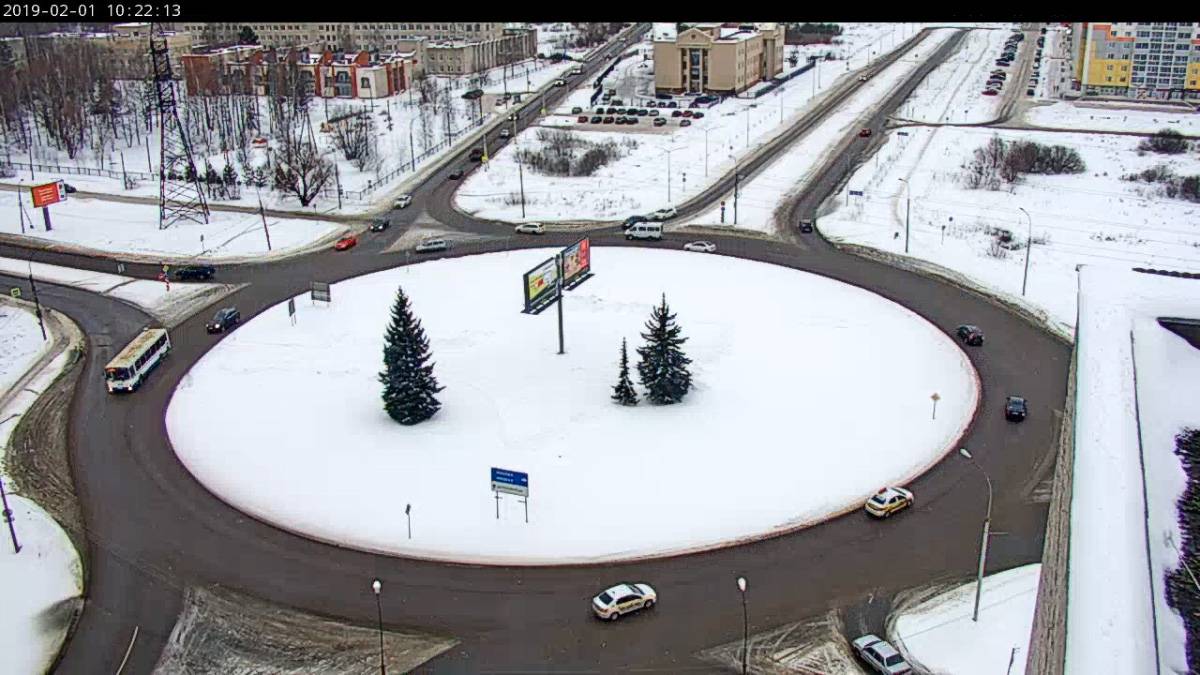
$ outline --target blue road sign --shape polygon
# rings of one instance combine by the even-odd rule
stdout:
[[[493,491],[505,492],[524,496],[528,496],[529,492],[529,487],[528,474],[523,472],[509,470],[491,467],[491,485]]]
[[[863,196],[864,192],[860,190],[850,190],[848,195],[855,196]]]

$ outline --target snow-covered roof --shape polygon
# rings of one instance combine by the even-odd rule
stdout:
[[[1157,321],[1164,317],[1200,319],[1200,280],[1083,265],[1080,269],[1078,316],[1073,475],[1067,605],[1066,673],[1121,672],[1187,672],[1183,620],[1165,602],[1164,574],[1177,566],[1181,547],[1175,505],[1187,482],[1174,450],[1174,437],[1184,425],[1200,426],[1200,413],[1193,403],[1200,399],[1200,352]]]
[[[670,23],[653,23],[651,31],[652,40],[657,40],[672,41],[676,39],[677,33],[677,24],[672,22]]]

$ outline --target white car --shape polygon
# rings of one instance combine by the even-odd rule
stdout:
[[[554,86],[559,87],[567,86],[565,85],[567,84],[565,80],[560,78],[555,81]]]
[[[878,518],[886,518],[897,512],[913,505],[915,500],[912,492],[906,489],[897,487],[885,487],[869,499],[864,506],[867,513]]]
[[[537,235],[544,234],[545,228],[543,224],[539,223],[520,223],[515,228],[515,232],[525,234],[533,234]]]
[[[690,242],[684,245],[685,250],[696,252],[713,253],[716,251],[716,246],[714,243],[706,241],[697,241],[693,242]]]
[[[874,635],[866,635],[853,641],[852,646],[860,658],[872,667],[874,671],[883,675],[906,675],[913,672],[911,667],[893,646]]]
[[[404,194],[406,195],[401,195],[394,201],[393,208],[398,209],[402,209],[408,207],[412,203],[412,199],[411,195]]]
[[[499,138],[503,139],[507,139],[511,137],[511,131],[506,127],[500,130],[499,134]]]
[[[657,210],[646,216],[651,219],[660,221],[669,219],[674,217],[677,215],[677,211],[675,207],[670,207]]]
[[[657,595],[653,588],[643,583],[623,583],[607,589],[593,598],[592,605],[593,611],[597,617],[606,620],[615,621],[623,615],[653,607],[657,600]]]
[[[866,82],[868,81],[868,77],[864,74],[863,74],[859,76],[858,81],[861,82]]]
[[[414,249],[415,252],[421,253],[445,251],[449,249],[449,240],[438,238],[431,238],[420,242]]]

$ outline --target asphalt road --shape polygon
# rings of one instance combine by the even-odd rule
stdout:
[[[954,453],[912,484],[919,506],[887,522],[873,522],[859,510],[805,530],[746,545],[689,556],[625,564],[548,568],[457,566],[373,555],[321,544],[275,529],[227,506],[197,483],[175,458],[166,435],[164,415],[171,393],[193,363],[219,340],[202,329],[210,311],[200,312],[173,330],[174,352],[134,396],[110,396],[103,387],[100,369],[150,318],[116,300],[39,282],[40,299],[78,321],[91,341],[88,363],[72,404],[72,462],[91,547],[88,604],[58,669],[62,673],[114,673],[136,624],[141,630],[124,673],[149,673],[171,630],[186,585],[213,583],[309,611],[373,626],[375,615],[370,579],[382,578],[385,625],[453,635],[463,644],[429,663],[433,672],[594,672],[638,668],[670,672],[714,670],[690,656],[698,650],[741,637],[741,607],[734,577],[747,576],[751,631],[858,604],[866,593],[882,595],[935,579],[973,573],[985,500],[982,476]],[[1005,533],[992,542],[989,570],[1040,560],[1046,508],[1023,496],[1034,468],[1053,448],[1057,409],[1064,401],[1069,352],[1064,344],[982,298],[942,282],[841,253],[812,236],[790,243],[711,235],[720,252],[820,274],[862,287],[905,305],[949,332],[960,322],[977,323],[987,332],[987,346],[967,351],[983,382],[982,405],[964,441],[997,487],[993,529]],[[334,281],[405,264],[408,253],[380,253],[399,238],[422,208],[449,203],[445,168],[414,192],[414,207],[393,214],[397,224],[345,253],[323,251],[288,260],[222,268],[220,280],[252,282],[219,304],[237,304],[246,319],[306,288],[310,280]],[[659,589],[661,602],[652,612],[608,625],[590,617],[587,601],[599,588],[624,579],[648,580]],[[1030,418],[1020,425],[1003,421],[1002,402],[1012,392],[1030,399]],[[470,255],[513,245],[509,237],[458,243],[448,255]],[[445,224],[476,233],[497,233],[497,226],[456,215]],[[578,235],[565,233],[518,240],[521,246],[566,245]],[[593,233],[594,246],[629,246],[615,231]],[[806,194],[814,205],[831,183],[818,181]],[[661,242],[636,246],[674,248],[685,241],[670,234]],[[790,352],[778,358],[810,359],[821,356]]]

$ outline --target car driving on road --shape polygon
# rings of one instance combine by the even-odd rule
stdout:
[[[897,487],[885,487],[867,500],[864,507],[867,513],[878,518],[886,518],[899,511],[911,506],[914,502],[914,496],[912,492],[906,489]]]
[[[525,234],[531,234],[540,235],[545,233],[545,228],[543,224],[534,222],[535,223],[524,223],[518,224],[515,228],[515,232]]]
[[[1027,402],[1023,397],[1015,396],[1008,396],[1006,400],[1005,409],[1005,416],[1007,420],[1015,422],[1021,422],[1027,417]]]
[[[385,218],[380,218],[373,221],[369,228],[370,232],[382,232],[390,227],[390,221]]]
[[[196,265],[177,268],[173,275],[177,281],[198,280],[207,280],[212,278],[216,271],[214,267],[206,265]]]
[[[604,590],[593,598],[592,605],[593,612],[598,618],[614,621],[627,614],[653,607],[657,600],[657,595],[652,587],[644,583],[623,583]]]
[[[394,200],[393,207],[395,209],[402,209],[408,207],[412,203],[412,199],[411,195],[404,194],[399,196]]]
[[[444,251],[448,250],[449,246],[449,241],[442,238],[430,238],[421,242],[414,247],[414,251],[420,253]]]
[[[651,213],[647,217],[647,219],[660,221],[667,220],[676,216],[677,215],[677,211],[675,207],[662,208]]]
[[[714,243],[707,241],[696,241],[687,243],[683,246],[685,250],[696,252],[713,253],[716,251],[716,246]]]
[[[913,672],[911,666],[905,661],[903,657],[892,645],[872,634],[855,639],[852,643],[855,653],[876,672],[882,675],[906,675]]]
[[[338,251],[342,251],[347,250],[357,245],[358,239],[356,235],[348,235],[338,239],[333,248]]]
[[[464,170],[462,168],[458,168],[451,172],[447,177],[450,180],[458,180],[462,178],[464,174]]]
[[[211,321],[206,324],[206,331],[211,334],[223,332],[230,330],[240,322],[240,311],[235,307],[228,307],[218,310]]]
[[[799,229],[801,233],[812,233],[814,230],[813,221],[809,220],[802,220],[799,225]]]
[[[957,337],[969,346],[982,346],[984,341],[984,336],[982,331],[977,326],[971,325],[959,325],[956,330]]]

